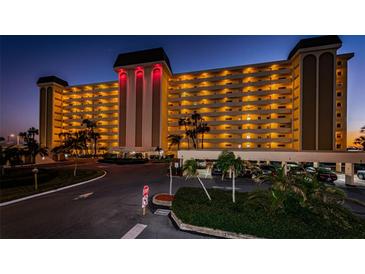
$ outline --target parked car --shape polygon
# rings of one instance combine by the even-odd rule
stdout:
[[[263,164],[265,165],[260,165],[259,167],[262,173],[262,175],[276,175],[277,171],[277,168],[275,166],[271,165]]]
[[[297,165],[288,165],[288,174],[293,175],[305,175],[307,173],[305,169],[304,168],[304,167]]]
[[[320,168],[308,167],[305,169],[307,173],[312,174],[317,174],[317,179],[322,182],[325,182],[333,184],[333,182],[337,180],[338,179],[336,173],[331,170],[327,168]]]
[[[357,173],[357,177],[361,180],[365,180],[365,170],[358,170]]]
[[[213,164],[212,173],[213,176],[222,176],[222,171],[218,168],[216,164]]]

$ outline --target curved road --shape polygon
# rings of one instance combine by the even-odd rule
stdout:
[[[145,217],[141,215],[142,187],[147,184],[150,188],[150,197],[154,194],[160,192],[169,192],[169,179],[166,175],[167,165],[163,164],[123,165],[103,164],[88,163],[83,166],[88,167],[101,168],[107,171],[107,175],[103,178],[86,184],[6,206],[0,207],[0,238],[120,238],[132,235],[132,238],[209,238],[204,236],[180,231],[175,228],[168,216],[155,215],[149,208]],[[230,190],[231,184],[229,180],[222,182],[219,177],[212,180],[203,180],[208,188],[216,188]],[[357,199],[365,203],[365,188],[344,188],[349,197]],[[248,179],[237,178],[237,191],[252,191],[258,187]],[[180,178],[174,178],[173,185],[174,192],[179,186],[188,186],[201,187],[196,179],[187,180]],[[365,208],[356,204],[347,204],[350,208],[360,216],[365,217]]]
[[[142,189],[147,183],[150,187],[150,194],[161,192],[168,192],[169,186],[169,180],[166,174],[166,164],[123,165],[89,164],[84,166],[102,168],[108,172],[104,178],[79,186],[6,206],[0,207],[0,238],[121,238],[137,224],[147,225],[136,238],[206,238],[200,235],[183,232],[176,229],[167,216],[154,215],[149,209],[146,216],[142,216],[141,211]]]

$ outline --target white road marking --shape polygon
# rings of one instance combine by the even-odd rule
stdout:
[[[94,194],[94,192],[90,192],[88,193],[82,194],[72,200],[74,200],[85,199]]]
[[[121,239],[135,239],[138,235],[142,233],[142,232],[147,226],[148,225],[140,224],[136,224],[133,228],[128,231]]]
[[[153,213],[156,215],[167,216],[170,212],[172,210],[162,209],[158,209]]]
[[[105,172],[104,174],[100,176],[86,181],[71,185],[48,191],[37,194],[32,195],[14,200],[13,200],[6,202],[0,203],[0,207],[16,203],[26,200],[42,196],[56,192],[71,188],[79,186],[102,178],[108,173],[105,171],[104,171]]]

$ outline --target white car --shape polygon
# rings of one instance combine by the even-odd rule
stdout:
[[[357,177],[361,180],[365,180],[365,170],[358,170],[357,175]]]

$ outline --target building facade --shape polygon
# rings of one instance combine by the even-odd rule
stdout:
[[[347,136],[347,65],[354,53],[336,54],[342,43],[338,36],[324,36],[300,40],[289,54],[287,59],[279,61],[173,74],[168,57],[162,48],[120,54],[115,62],[114,67],[117,77],[116,81],[70,86],[66,81],[54,76],[40,77],[37,84],[40,89],[40,144],[51,148],[60,144],[59,132],[74,132],[84,127],[81,123],[83,119],[89,119],[97,122],[98,133],[102,134],[97,146],[107,149],[122,148],[145,151],[159,147],[169,149],[168,136],[173,134],[183,136],[180,148],[184,149],[188,147],[184,126],[179,125],[179,120],[196,112],[200,114],[211,130],[204,135],[204,149],[280,150],[299,151],[338,151],[346,149]]]

